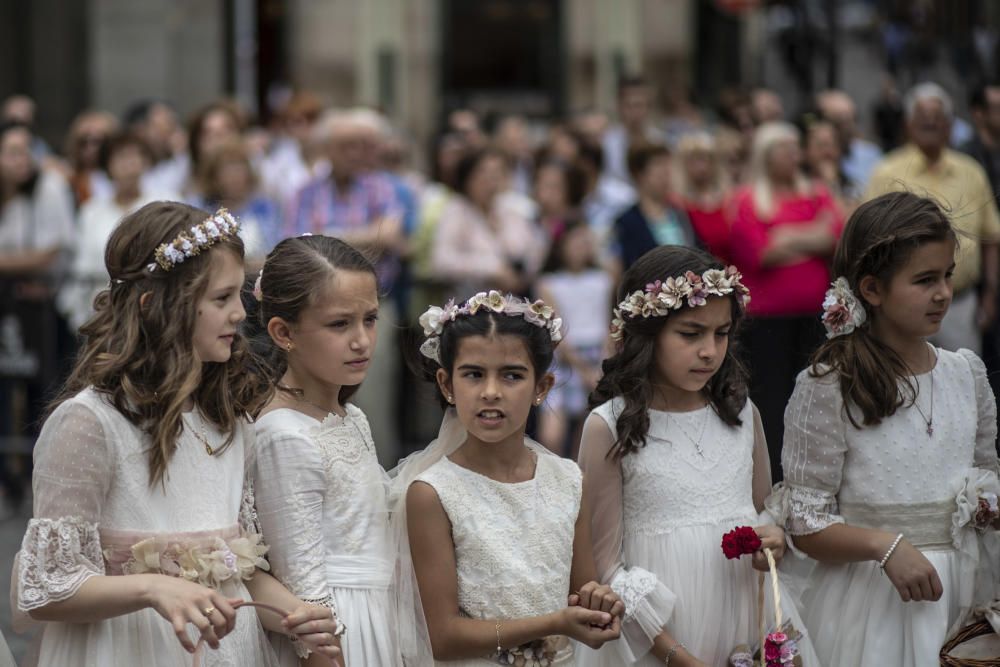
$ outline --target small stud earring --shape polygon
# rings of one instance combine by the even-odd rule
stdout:
[[[541,397],[537,397],[535,401],[535,405],[540,405],[541,401],[542,403],[542,399]]]
[[[453,403],[453,396],[451,395],[447,395],[446,397],[446,401],[450,404]]]
[[[287,350],[290,351],[292,350],[292,343],[288,342],[290,343],[287,343]]]

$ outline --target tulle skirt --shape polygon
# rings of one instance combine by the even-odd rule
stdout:
[[[958,594],[962,578],[957,551],[926,551],[925,555],[937,571],[945,592],[937,602],[903,602],[894,586],[873,561],[838,565],[818,563],[803,600],[803,613],[817,652],[826,667],[938,667],[939,652],[960,612]]]
[[[761,641],[757,610],[758,572],[752,568],[748,555],[736,560],[727,560],[721,549],[722,536],[738,525],[756,525],[757,516],[748,516],[737,522],[680,527],[665,535],[625,534],[624,545],[625,563],[643,568],[657,575],[661,583],[678,597],[666,628],[676,640],[685,644],[690,653],[709,665],[726,665],[734,648],[739,645],[753,645]],[[619,667],[624,664],[614,644],[610,643],[597,651],[578,647],[580,667]],[[805,635],[805,628],[792,595],[782,586],[782,615]],[[805,636],[798,644],[804,667],[819,666],[809,638]],[[769,573],[765,578],[765,618],[769,631],[774,625],[774,615]],[[649,652],[635,664],[645,667],[663,664]]]
[[[47,622],[44,626],[38,658],[39,667],[133,667],[140,665],[152,667],[179,667],[192,664],[192,656],[183,649],[170,624],[154,610],[148,608],[133,613],[89,624],[77,623]],[[281,667],[296,664],[288,662],[280,663],[269,642],[255,612],[251,609],[238,611],[235,629],[220,641],[220,649],[205,648],[202,663],[202,667]],[[250,598],[241,582],[234,597]],[[198,634],[191,628],[192,641],[196,641]]]

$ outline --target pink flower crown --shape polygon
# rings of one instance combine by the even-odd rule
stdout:
[[[176,238],[169,242],[161,244],[154,252],[154,261],[147,266],[148,272],[154,272],[158,268],[168,272],[175,266],[182,263],[187,259],[198,255],[223,239],[239,235],[240,223],[224,208],[219,208],[215,214],[187,230],[180,232]]]
[[[725,269],[709,269],[700,276],[690,271],[681,276],[668,278],[664,281],[658,280],[645,286],[645,289],[633,292],[614,309],[611,330],[611,339],[618,341],[622,340],[624,333],[625,319],[661,317],[685,306],[692,307],[706,305],[708,296],[725,296],[733,294],[744,309],[750,301],[749,289],[741,282],[742,276],[735,266],[730,265]]]
[[[519,298],[493,290],[476,294],[459,307],[452,298],[444,307],[432,306],[418,319],[426,339],[420,348],[422,354],[440,364],[440,337],[446,324],[462,316],[472,316],[482,309],[512,317],[518,316],[539,327],[547,329],[551,340],[557,344],[562,338],[561,328],[562,322],[561,318],[556,317],[553,308],[540,300],[534,301]]]

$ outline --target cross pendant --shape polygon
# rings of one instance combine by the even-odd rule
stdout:
[[[934,431],[932,422],[928,422],[927,425],[926,431],[928,435],[929,436],[933,436]]]

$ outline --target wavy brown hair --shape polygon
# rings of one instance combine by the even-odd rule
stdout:
[[[261,405],[268,400],[287,369],[287,359],[285,351],[274,345],[266,331],[267,323],[276,316],[289,323],[297,322],[303,311],[311,307],[338,270],[368,273],[377,278],[374,266],[360,251],[340,239],[319,235],[311,235],[284,239],[267,256],[261,274],[261,300],[259,310],[259,323],[262,330],[255,335],[258,350],[264,350],[258,359],[258,367],[271,388],[260,396]],[[343,405],[358,389],[360,385],[351,385],[340,388],[339,401]]]
[[[934,200],[908,192],[894,192],[880,196],[858,207],[847,223],[837,248],[833,264],[834,275],[846,277],[852,291],[866,310],[867,321],[851,333],[828,339],[812,356],[810,372],[815,378],[836,375],[843,396],[846,416],[856,428],[878,424],[902,406],[915,400],[916,389],[911,379],[912,371],[894,350],[871,333],[870,324],[876,315],[870,305],[860,296],[859,283],[867,276],[872,276],[883,286],[888,284],[917,248],[928,242],[959,241],[947,215]],[[859,422],[852,407],[862,414]]]
[[[622,340],[615,354],[603,362],[603,376],[589,398],[589,405],[592,409],[618,396],[624,398],[625,406],[617,421],[617,439],[609,454],[618,459],[645,446],[650,424],[648,410],[654,395],[653,372],[657,367],[655,352],[659,335],[671,315],[654,317],[626,319]],[[725,269],[725,265],[708,253],[701,250],[677,246],[661,246],[646,253],[625,272],[617,296],[618,303],[634,292],[643,290],[647,284],[692,272],[699,275],[710,269]],[[729,331],[727,354],[719,368],[702,390],[712,408],[727,425],[736,426],[742,424],[739,415],[747,400],[748,390],[747,372],[736,356],[738,326],[746,314],[735,297],[728,297],[732,305],[732,325]]]
[[[229,436],[219,451],[231,445],[238,421],[253,411],[254,377],[244,372],[249,350],[243,337],[236,335],[228,363],[200,363],[194,354],[193,340],[198,304],[208,286],[214,261],[223,252],[231,252],[242,260],[244,248],[239,236],[226,236],[208,250],[169,269],[148,271],[155,249],[207,218],[204,211],[176,202],[154,202],[125,217],[110,235],[105,254],[105,265],[112,280],[110,288],[99,293],[94,302],[95,315],[79,329],[83,340],[74,369],[59,395],[49,407],[48,413],[89,386],[98,391],[126,418],[150,436],[149,485],[165,482],[165,474],[183,428],[182,415],[189,398],[204,416]]]

